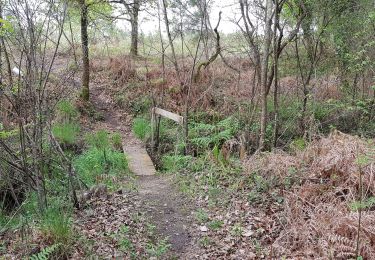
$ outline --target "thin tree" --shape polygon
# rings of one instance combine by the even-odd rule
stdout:
[[[90,80],[90,71],[89,58],[88,35],[88,6],[86,2],[86,0],[79,0],[80,12],[81,37],[82,56],[83,68],[82,76],[81,81],[82,88],[81,92],[81,96],[84,101],[88,101],[90,96],[90,90],[89,86]]]
[[[143,3],[142,0],[110,0],[110,3],[119,4],[121,4],[125,9],[125,13],[127,17],[121,19],[124,19],[130,23],[131,27],[131,39],[130,54],[133,56],[138,56],[139,34],[139,15],[141,7]]]
[[[130,13],[131,17],[130,21],[131,25],[131,43],[130,54],[134,56],[138,56],[138,23],[139,17],[138,19],[140,7],[140,0],[134,0],[133,4],[130,10],[132,11]]]
[[[261,110],[260,129],[259,146],[259,150],[263,150],[265,145],[266,132],[267,124],[267,95],[268,89],[267,91],[268,85],[268,65],[271,42],[272,12],[272,0],[267,0],[266,4],[265,15],[264,39],[263,44],[263,55],[261,65]]]
[[[275,50],[275,48],[271,48],[272,39],[274,38],[272,28],[274,11],[281,12],[286,0],[279,1],[277,10],[273,8],[273,1],[267,0],[266,6],[253,5],[256,7],[252,7],[248,0],[239,0],[241,15],[241,20],[237,22],[237,24],[241,30],[250,49],[251,57],[255,67],[256,80],[255,85],[261,92],[260,98],[261,104],[260,129],[258,150],[263,150],[265,146],[266,133],[268,117],[268,113],[267,109],[269,92],[275,75],[274,71],[276,67],[272,64],[278,60],[268,58]],[[294,38],[298,33],[301,23],[305,16],[304,12],[299,11],[296,17],[296,22],[294,25],[294,29],[290,31],[288,36],[283,41],[283,35],[280,29],[279,37],[277,37],[277,50],[275,54],[277,58],[281,55],[282,51]],[[255,18],[259,13],[263,13],[263,18],[264,28],[263,35],[258,35],[258,27],[250,13],[252,11],[256,12]],[[297,6],[298,10],[304,9],[303,1],[298,1]],[[243,26],[239,23],[242,21]],[[252,8],[256,8],[256,10],[252,10]]]

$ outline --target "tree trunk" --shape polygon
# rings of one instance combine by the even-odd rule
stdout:
[[[2,42],[3,37],[4,36],[0,35],[0,92],[3,84],[2,79],[3,81],[3,71],[2,54],[2,48],[3,48],[1,44]],[[2,3],[0,0],[0,17],[1,21],[3,18]],[[3,26],[1,22],[0,24],[0,29]]]
[[[69,27],[71,38],[72,46],[73,54],[74,58],[75,66],[78,67],[78,64],[76,52],[76,47],[75,43],[73,30],[72,27],[72,23],[70,17],[71,16],[68,16],[69,20]]]
[[[271,37],[272,15],[272,0],[267,0],[266,4],[265,25],[263,47],[263,54],[261,68],[261,110],[260,129],[259,146],[259,150],[263,150],[265,147],[265,140],[267,124],[267,102],[268,84],[267,80],[268,76],[268,69],[269,53],[271,42]]]
[[[132,9],[131,29],[131,43],[130,54],[133,56],[138,56],[138,18],[140,6],[140,4],[139,0],[135,0]]]
[[[173,41],[170,31],[169,21],[167,11],[167,4],[166,0],[162,0],[163,6],[164,20],[168,39],[172,54],[172,62],[175,68],[176,73],[181,87],[183,86],[183,82],[182,81],[177,59]]]
[[[274,148],[275,147],[277,146],[278,135],[279,129],[279,112],[278,91],[278,50],[279,52],[278,44],[277,29],[279,25],[279,5],[278,0],[275,1],[274,24],[274,35],[273,39],[274,43],[274,51],[273,49],[274,55],[274,114],[275,112],[274,121],[273,143]]]
[[[81,96],[83,100],[88,101],[89,99],[89,92],[90,94],[89,87],[90,72],[89,63],[89,58],[88,37],[88,13],[87,6],[85,2],[85,0],[80,0],[81,16],[81,36],[82,52],[83,70],[81,82],[82,86],[82,89]]]
[[[8,83],[12,88],[13,86],[13,79],[12,74],[10,61],[8,53],[6,47],[5,43],[4,38],[2,35],[0,38],[1,53],[4,54],[5,62],[8,78]],[[0,18],[3,19],[3,8],[1,4],[0,16],[1,14]],[[3,67],[2,69],[3,64],[1,59],[1,74]],[[3,76],[3,74],[0,75]]]

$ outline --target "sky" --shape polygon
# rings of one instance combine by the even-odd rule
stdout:
[[[215,26],[217,23],[220,11],[222,11],[222,19],[219,28],[219,32],[227,34],[232,33],[238,30],[238,27],[232,22],[235,17],[238,16],[238,1],[232,0],[217,0],[213,2],[212,9],[210,13],[210,19],[212,26]],[[144,12],[140,14],[140,31],[146,34],[154,33],[158,31],[158,21],[157,12],[155,9],[155,15],[151,15]],[[127,30],[125,31],[130,31],[130,26],[128,22],[124,21],[120,21],[118,24],[120,28]],[[164,30],[164,22],[162,26]]]

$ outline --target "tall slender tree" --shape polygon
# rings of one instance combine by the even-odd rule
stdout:
[[[272,11],[273,5],[272,0],[267,0],[265,10],[265,23],[264,30],[263,53],[261,65],[261,111],[260,128],[259,149],[262,150],[264,149],[266,132],[267,124],[267,109],[268,75],[268,69],[269,55],[272,38],[271,37],[272,31],[271,26],[272,28]]]
[[[88,6],[86,2],[86,0],[79,0],[80,10],[80,17],[81,33],[81,37],[82,55],[83,69],[81,83],[82,87],[81,96],[83,100],[88,101],[90,96],[90,91],[89,87],[90,79],[90,72],[89,57],[88,34]]]
[[[110,0],[110,3],[119,4],[121,4],[125,9],[126,18],[122,18],[129,22],[131,26],[131,39],[130,54],[133,56],[138,56],[139,34],[139,15],[141,7],[144,2],[144,0]]]

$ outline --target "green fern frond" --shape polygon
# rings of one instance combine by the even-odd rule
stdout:
[[[201,147],[205,147],[205,148],[210,146],[213,142],[213,139],[210,137],[197,137],[199,138],[195,138],[191,139],[191,143],[195,144],[196,145]]]
[[[207,148],[211,148],[216,145],[220,145],[227,140],[231,139],[235,136],[239,129],[239,123],[237,119],[233,117],[229,117],[215,124],[199,123],[192,123],[190,127],[190,139],[191,143],[197,146],[205,149]]]
[[[62,245],[58,243],[50,246],[46,247],[39,252],[39,253],[31,255],[29,258],[31,260],[46,260],[50,259],[51,255]]]

